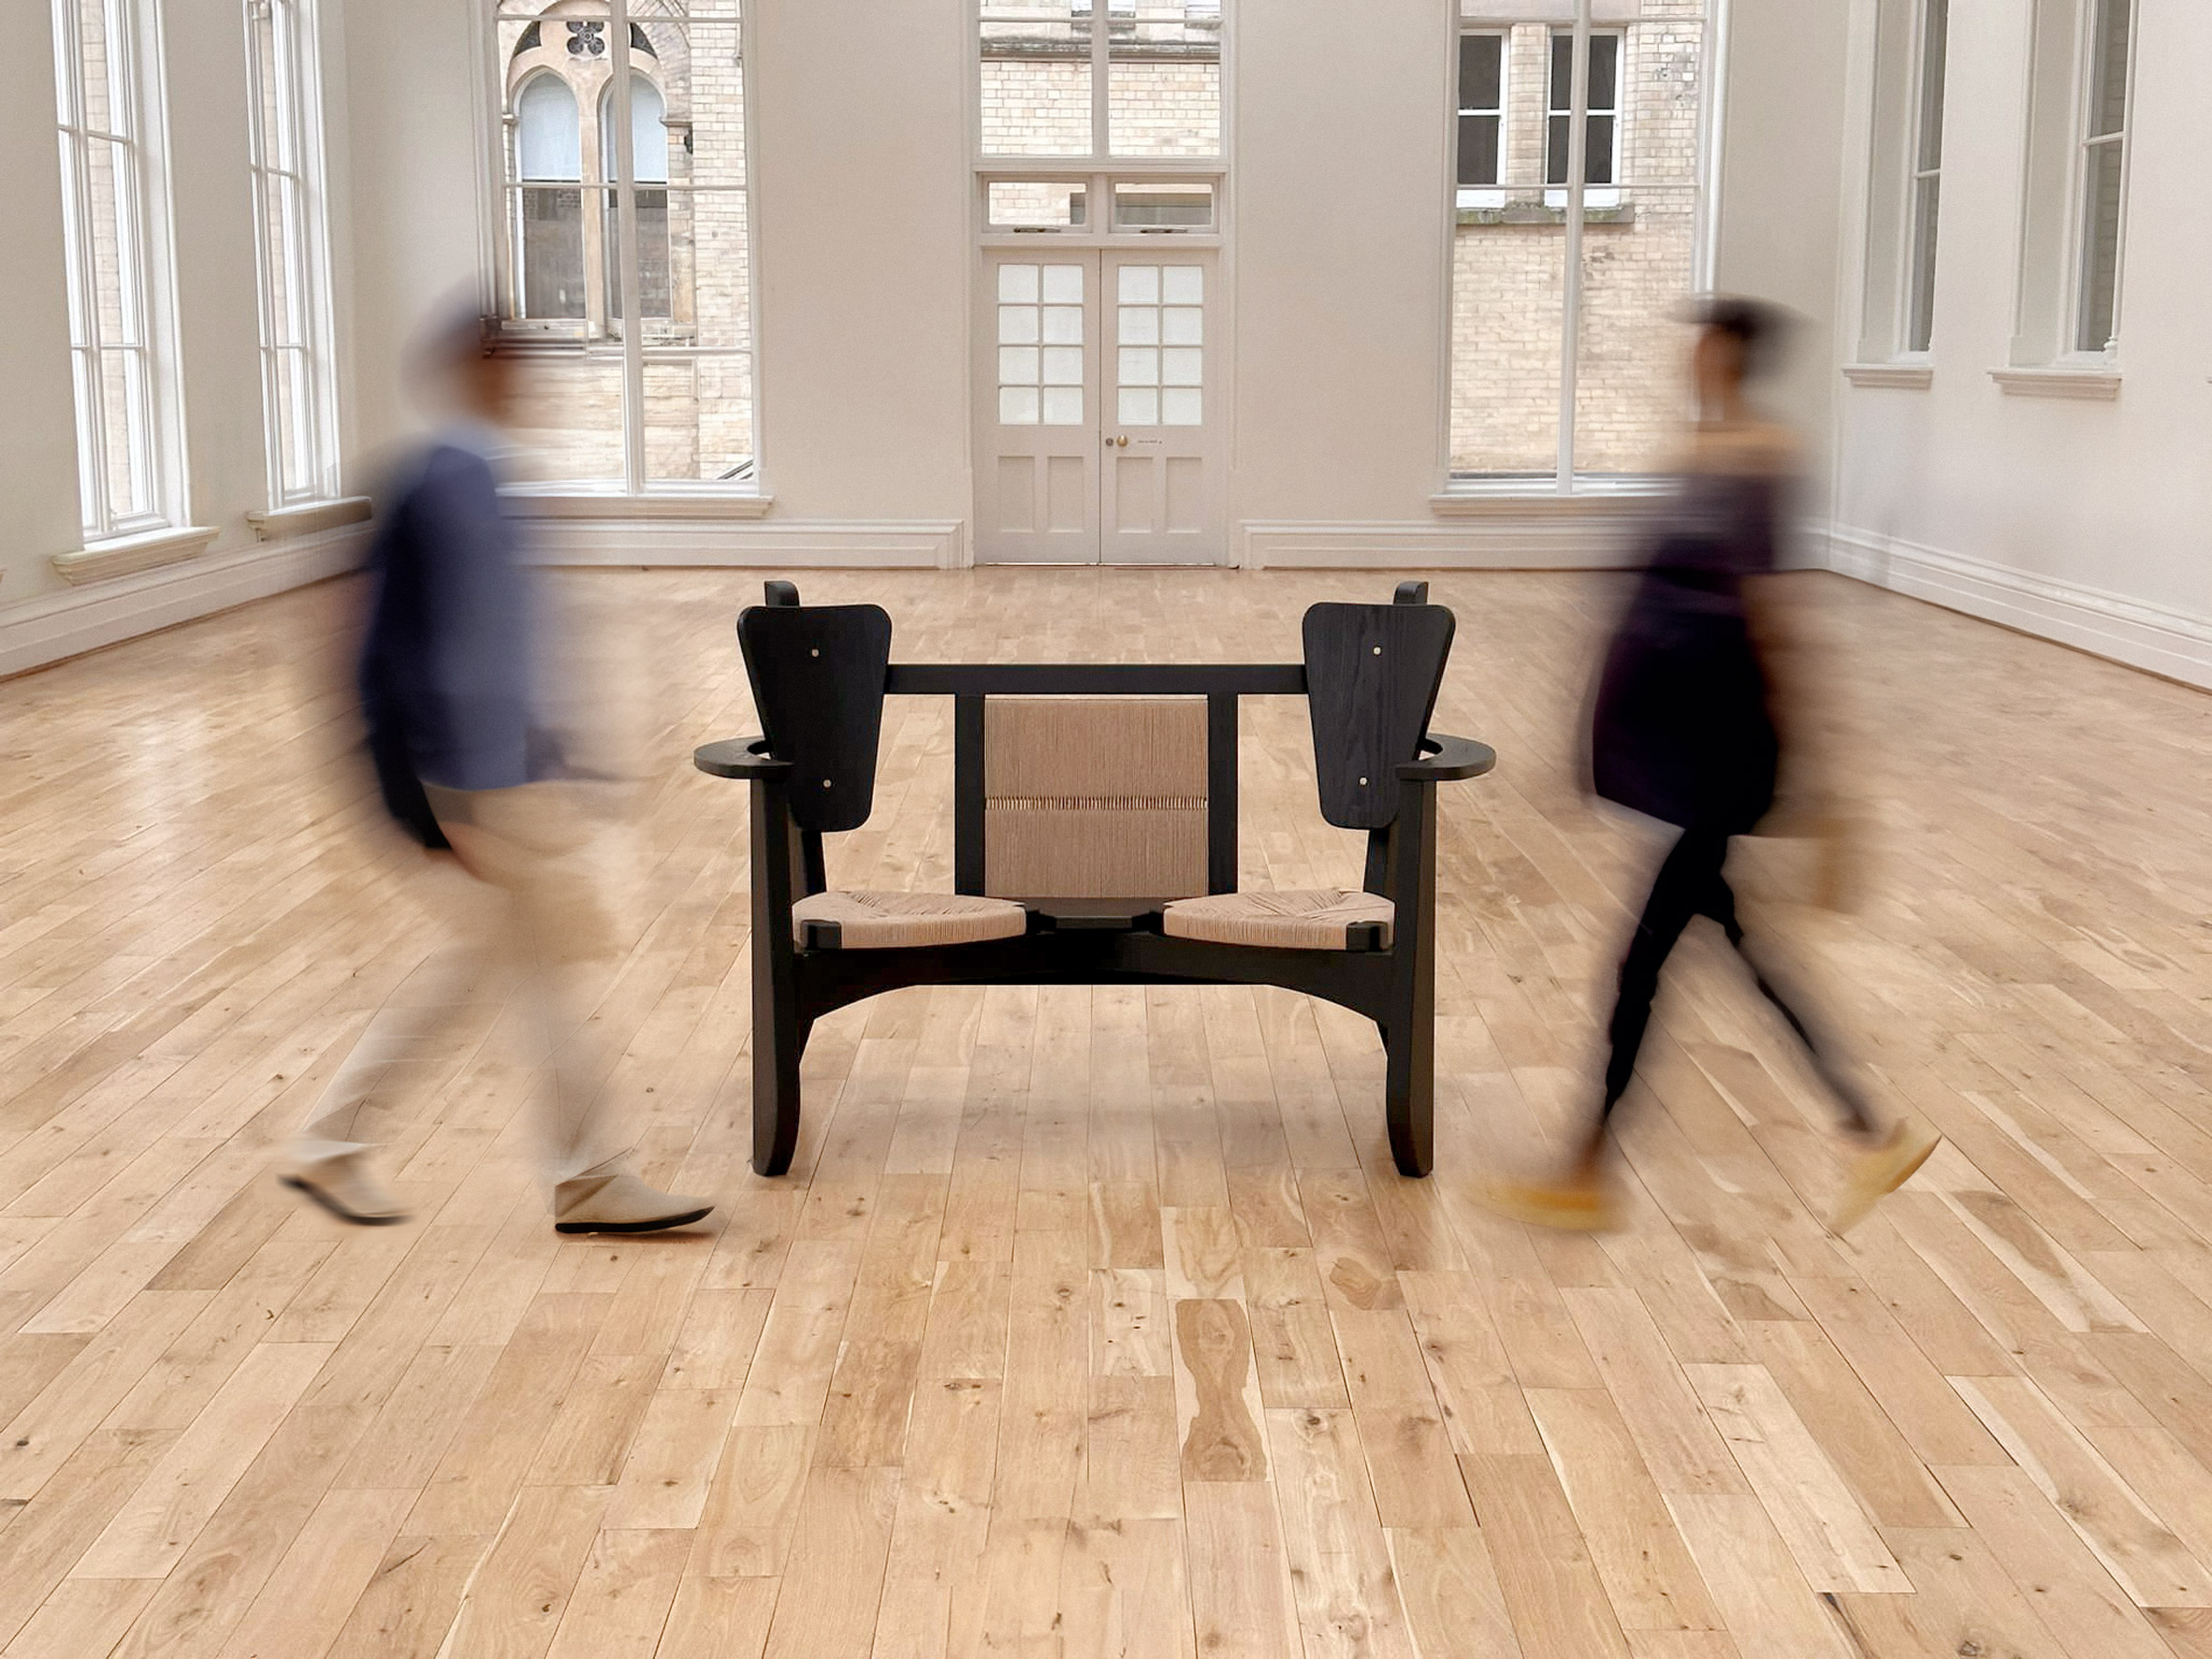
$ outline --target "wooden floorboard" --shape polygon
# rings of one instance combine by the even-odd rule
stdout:
[[[1345,1012],[1264,987],[911,989],[842,1011],[816,1029],[793,1175],[751,1176],[743,792],[691,770],[690,748],[751,722],[731,624],[758,572],[573,573],[556,584],[586,653],[556,678],[614,768],[601,846],[629,953],[598,1014],[618,1055],[606,1082],[649,1177],[719,1201],[696,1232],[632,1242],[557,1239],[529,1163],[531,1080],[488,1012],[385,1115],[386,1166],[415,1221],[349,1231],[277,1187],[269,1162],[375,1008],[435,944],[355,753],[344,655],[360,594],[331,582],[0,684],[0,1657],[923,1659],[989,1652],[1195,1656],[2205,1659],[2212,1626],[2212,697],[1835,578],[1817,578],[1846,772],[1873,825],[1869,900],[1842,916],[1805,909],[1801,852],[1761,843],[1736,865],[1754,928],[1796,965],[1877,1099],[1943,1128],[1946,1148],[1847,1241],[1823,1226],[1843,1169],[1819,1087],[1718,940],[1694,933],[1676,960],[1621,1128],[1624,1234],[1532,1236],[1480,1208],[1477,1184],[1558,1157],[1592,1104],[1611,970],[1660,841],[1582,794],[1578,721],[1623,577],[1577,574],[1435,576],[1461,626],[1435,724],[1496,745],[1497,772],[1443,793],[1435,1177],[1405,1183],[1387,1156],[1375,1034]],[[807,598],[886,604],[900,660],[1286,660],[1310,602],[1381,597],[1387,579],[1359,575],[1041,570],[808,575]],[[840,885],[950,887],[951,709],[918,699],[890,706],[874,818],[829,850]],[[1244,715],[1243,879],[1288,888],[1355,881],[1362,847],[1318,820],[1302,706],[1264,700]]]

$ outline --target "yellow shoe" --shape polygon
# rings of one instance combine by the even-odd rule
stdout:
[[[1866,1217],[1882,1197],[1898,1189],[1914,1174],[1941,1142],[1942,1135],[1924,1125],[1910,1121],[1899,1123],[1880,1145],[1857,1156],[1830,1221],[1831,1231],[1840,1237]]]
[[[1522,1223],[1554,1230],[1594,1232],[1615,1230],[1621,1225],[1613,1198],[1603,1184],[1594,1181],[1586,1183],[1537,1184],[1502,1182],[1487,1184],[1478,1191],[1479,1201],[1495,1214]]]

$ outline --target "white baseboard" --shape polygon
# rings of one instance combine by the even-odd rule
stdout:
[[[1609,502],[1569,514],[1543,506],[1527,511],[1492,510],[1477,517],[1443,522],[1246,521],[1238,530],[1239,562],[1246,568],[1530,570],[1614,568],[1635,565],[1640,550],[1634,534],[1634,511]]]
[[[2212,689],[2212,619],[2147,604],[2078,584],[2036,575],[1862,530],[1835,524],[1827,531],[1828,568],[1870,583],[2194,685]]]
[[[15,674],[341,574],[358,565],[366,537],[365,526],[351,526],[317,534],[217,554],[47,595],[19,604],[0,607],[0,677]]]
[[[815,521],[645,518],[535,519],[529,530],[535,560],[560,566],[611,567],[958,568],[967,562],[966,524],[960,520]]]

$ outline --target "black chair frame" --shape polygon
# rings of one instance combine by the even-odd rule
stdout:
[[[793,905],[826,887],[822,834],[793,820],[792,762],[775,757],[763,736],[707,743],[693,753],[700,771],[750,783],[753,1170],[766,1177],[787,1172],[796,1146],[801,1107],[800,1062],[816,1019],[883,991],[923,984],[1270,984],[1324,998],[1375,1022],[1386,1052],[1386,1124],[1394,1162],[1405,1176],[1426,1176],[1433,1166],[1433,1120],[1436,785],[1489,772],[1495,756],[1486,744],[1432,733],[1419,738],[1417,758],[1394,764],[1396,809],[1388,824],[1369,830],[1364,888],[1394,902],[1390,943],[1370,927],[1362,950],[1289,949],[1172,937],[1160,931],[1162,900],[1027,898],[1027,931],[1019,937],[958,944],[868,949],[837,948],[833,924],[810,924],[806,942],[794,938]],[[1236,891],[1238,703],[1242,697],[1309,694],[1304,664],[888,664],[884,695],[951,696],[954,702],[954,888],[965,895],[983,892],[985,700],[993,696],[1204,696],[1208,711],[1208,880],[1214,894]],[[795,589],[769,583],[769,604],[796,604]],[[1397,603],[1425,604],[1426,584],[1404,583]]]

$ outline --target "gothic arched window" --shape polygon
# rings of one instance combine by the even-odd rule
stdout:
[[[585,314],[581,123],[576,98],[565,80],[550,73],[536,75],[524,85],[516,104],[517,175],[519,181],[517,242],[521,255],[523,314],[542,318],[582,318]]]

